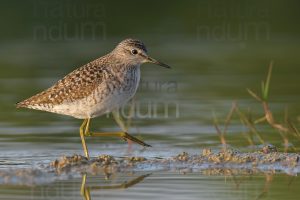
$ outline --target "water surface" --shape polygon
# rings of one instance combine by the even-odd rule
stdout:
[[[213,120],[215,115],[222,125],[234,101],[244,113],[251,112],[254,119],[262,118],[263,112],[260,104],[247,93],[246,88],[250,88],[259,93],[261,85],[261,80],[265,79],[270,61],[275,62],[270,89],[270,106],[275,118],[279,122],[283,122],[285,111],[296,126],[300,128],[299,57],[299,39],[294,21],[298,15],[290,5],[290,10],[278,3],[246,5],[250,12],[243,12],[246,4],[220,5],[215,2],[211,4],[199,5],[194,2],[173,4],[171,10],[168,3],[164,3],[160,6],[148,5],[149,10],[156,8],[163,12],[159,12],[150,19],[142,15],[141,11],[134,6],[122,5],[118,7],[109,2],[98,4],[104,8],[104,17],[99,20],[98,15],[90,17],[69,17],[65,15],[54,16],[50,13],[42,14],[44,6],[54,6],[50,4],[40,4],[34,1],[27,5],[18,5],[13,14],[5,13],[12,27],[0,34],[3,36],[0,53],[0,170],[37,169],[64,155],[83,154],[78,129],[82,121],[65,116],[23,109],[15,110],[15,103],[45,89],[74,69],[110,51],[116,43],[129,36],[140,37],[147,45],[150,55],[172,66],[171,70],[148,64],[142,65],[142,81],[133,104],[128,104],[123,113],[128,117],[129,109],[134,104],[129,131],[154,146],[145,150],[134,144],[130,151],[125,141],[115,138],[87,138],[91,156],[106,154],[119,157],[124,156],[143,156],[147,158],[168,158],[185,151],[191,154],[200,154],[203,148],[219,149],[221,145]],[[297,175],[271,171],[252,174],[231,174],[227,172],[214,173],[207,170],[192,172],[155,170],[119,173],[109,176],[88,174],[85,188],[89,188],[92,199],[166,199],[298,199],[300,183]],[[6,184],[0,184],[0,199],[81,199],[82,174],[54,179],[45,179],[37,184],[11,180]],[[106,37],[90,38],[40,38],[34,37],[33,31],[42,24],[49,28],[55,26],[57,22],[70,23],[78,20],[94,22],[99,21],[106,23]],[[220,20],[236,28],[240,22],[268,22],[270,29],[258,38],[254,37],[253,32],[248,32],[252,38],[228,38],[228,34],[220,32],[224,38],[204,37],[196,31],[205,24],[213,31]],[[233,148],[243,151],[253,151],[244,134],[249,130],[241,122],[235,113],[226,135],[227,143]],[[284,150],[283,140],[281,135],[267,124],[263,123],[257,127],[265,142],[277,146],[280,151]],[[119,130],[111,116],[103,116],[92,120],[92,130],[109,131]],[[129,187],[121,189],[116,186],[145,175],[143,179]],[[295,137],[289,136],[289,143],[299,152],[300,142]],[[266,17],[256,14],[257,9],[270,11]],[[127,9],[124,19],[120,19],[116,13],[123,13]],[[220,17],[214,7],[224,11]],[[6,2],[7,9],[16,6]],[[68,33],[79,36],[75,29]],[[23,22],[17,22],[20,16],[24,16]],[[259,141],[254,138],[255,145],[260,145]],[[42,8],[36,13],[35,6]],[[143,22],[140,26],[136,26],[136,22]],[[277,13],[287,13],[285,17]],[[54,5],[66,5],[55,2]],[[141,15],[140,19],[136,19],[136,15]],[[243,17],[238,13],[246,13]],[[268,32],[269,38],[264,37]],[[233,6],[234,10],[228,10]]]

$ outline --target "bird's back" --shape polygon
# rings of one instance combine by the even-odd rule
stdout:
[[[78,100],[86,97],[90,95],[95,89],[103,80],[104,71],[107,66],[105,62],[105,57],[101,58],[93,61],[75,70],[64,77],[51,87],[21,102],[17,103],[17,108],[22,107],[34,109],[50,111],[48,110],[54,107],[53,106],[62,104],[63,103],[71,103]]]
[[[89,118],[101,115],[125,103],[135,94],[140,78],[140,69],[136,66],[132,66],[124,67],[125,64],[118,62],[109,62],[109,55],[106,55],[83,66],[75,70],[60,80],[54,85],[48,89],[29,98],[17,104],[17,107],[22,107],[68,115],[78,118]]]

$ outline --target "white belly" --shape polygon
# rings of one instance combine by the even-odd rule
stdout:
[[[128,74],[128,76],[135,76],[133,77],[125,77],[132,81],[126,82],[120,87],[113,88],[106,94],[101,91],[107,90],[108,84],[105,82],[101,83],[93,93],[89,96],[80,100],[69,103],[66,103],[59,105],[54,106],[53,111],[57,113],[68,115],[81,119],[92,118],[99,116],[112,111],[121,107],[127,103],[135,94],[139,84],[140,78],[140,67],[137,68],[134,75]]]

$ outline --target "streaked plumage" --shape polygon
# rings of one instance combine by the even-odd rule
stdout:
[[[60,80],[54,85],[48,89],[29,98],[17,104],[17,107],[23,107],[51,112],[67,115],[83,119],[96,117],[119,107],[125,103],[135,94],[140,78],[140,64],[133,65],[124,61],[120,52],[116,53],[114,51],[89,63],[75,70]],[[146,52],[146,49],[142,42],[137,40],[127,39],[119,44],[117,48],[123,48],[123,46],[128,45],[142,49]]]
[[[169,68],[169,66],[158,61],[148,56],[146,47],[141,41],[133,39],[126,39],[117,45],[113,51],[73,71],[60,80],[50,88],[27,99],[17,104],[18,108],[22,107],[72,116],[76,118],[85,119],[80,128],[80,134],[85,155],[89,157],[88,151],[84,137],[87,136],[115,136],[130,140],[144,146],[151,146],[125,132],[92,134],[89,130],[90,119],[115,110],[123,105],[134,96],[138,87],[140,78],[140,65],[144,63],[149,62]]]

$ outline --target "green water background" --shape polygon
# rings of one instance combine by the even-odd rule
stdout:
[[[71,155],[75,153],[82,153],[78,130],[81,121],[69,117],[35,111],[15,109],[15,103],[45,89],[74,69],[112,50],[117,43],[128,37],[139,38],[146,44],[150,55],[172,66],[171,71],[148,64],[142,66],[142,82],[135,99],[134,115],[130,132],[140,136],[155,148],[141,153],[135,145],[133,154],[151,157],[168,157],[184,151],[199,153],[203,147],[220,148],[220,142],[213,123],[213,115],[216,115],[222,124],[233,102],[237,102],[241,110],[245,112],[251,111],[253,118],[257,119],[263,115],[262,106],[247,93],[246,88],[259,92],[261,80],[265,79],[270,61],[275,62],[270,89],[270,106],[276,120],[282,123],[286,109],[292,122],[298,127],[300,123],[299,84],[300,66],[300,32],[299,19],[299,1],[133,1],[25,1],[1,1],[0,36],[0,139],[1,159],[7,161],[10,165],[1,165],[3,169],[18,167],[25,168],[55,159],[62,155]],[[203,197],[195,185],[213,184],[209,191],[211,199],[230,198],[225,195],[215,196],[211,194],[225,190],[229,194],[242,191],[245,199],[253,199],[260,189],[245,184],[242,190],[224,185],[224,177],[212,177],[196,174],[197,179],[173,173],[166,172],[150,178],[150,183],[162,179],[161,187],[168,186],[165,192],[157,193],[158,198],[175,196],[172,191],[181,188],[181,184],[187,184],[187,195],[190,199]],[[116,155],[127,155],[126,146],[122,141],[112,138],[88,140],[93,157],[102,153]],[[234,148],[244,151],[252,150],[243,134],[248,130],[240,121],[238,116],[234,115],[226,137],[228,143]],[[279,181],[274,181],[270,194],[263,198],[279,199],[283,196],[287,199],[297,199],[297,190],[290,191],[283,189],[289,184],[287,175],[278,175]],[[283,150],[283,141],[280,135],[266,123],[258,126],[263,139]],[[92,128],[98,130],[119,130],[109,115],[93,120]],[[8,189],[1,185],[1,193],[17,199],[16,191],[23,191],[17,188]],[[142,186],[144,190],[138,190],[133,193],[145,197],[153,193],[147,184]],[[264,180],[264,175],[253,176],[249,184],[255,186]],[[289,137],[289,143],[299,149],[300,143],[293,137]],[[297,178],[290,187],[299,188],[299,182]],[[175,182],[170,186],[171,179],[186,179],[182,182]],[[125,198],[130,198],[131,193],[126,191],[121,194]],[[104,193],[107,198],[116,199],[116,196]],[[49,186],[48,190],[56,190],[57,186]],[[255,144],[260,145],[259,141],[254,138]],[[60,198],[53,194],[52,198]],[[33,195],[38,199],[42,197]]]

